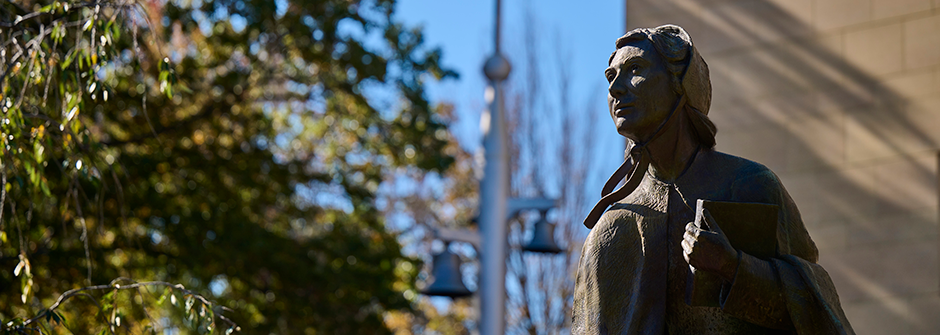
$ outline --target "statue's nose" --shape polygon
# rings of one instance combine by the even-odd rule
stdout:
[[[628,89],[623,79],[617,78],[612,81],[609,87],[609,94],[613,97],[622,97],[628,93]]]

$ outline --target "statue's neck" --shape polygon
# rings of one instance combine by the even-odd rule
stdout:
[[[662,130],[662,134],[650,142],[647,146],[651,155],[651,161],[649,172],[658,179],[666,181],[673,181],[681,175],[696,152],[698,144],[694,137],[693,132],[689,123],[687,113],[683,110],[678,110],[674,116],[669,120]]]

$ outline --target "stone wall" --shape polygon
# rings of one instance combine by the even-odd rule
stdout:
[[[627,0],[627,29],[673,23],[686,27],[710,67],[715,93],[710,115],[719,128],[718,149],[763,163],[778,174],[801,210],[803,219],[820,250],[820,263],[828,270],[839,291],[844,311],[858,334],[940,334],[940,274],[938,270],[938,149],[940,145],[940,0]]]

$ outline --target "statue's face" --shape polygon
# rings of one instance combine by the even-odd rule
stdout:
[[[642,40],[618,49],[605,73],[609,86],[608,100],[610,112],[618,133],[636,142],[640,142],[648,140],[671,111],[678,97],[671,85],[671,74],[667,71],[665,62],[655,50],[650,41]]]

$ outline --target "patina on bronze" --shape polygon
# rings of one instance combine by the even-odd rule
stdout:
[[[605,185],[601,199],[583,223],[592,229],[584,243],[576,281],[572,329],[573,334],[854,334],[840,306],[836,291],[826,271],[816,263],[819,253],[803,224],[796,206],[775,174],[760,163],[714,151],[716,127],[708,118],[711,96],[711,87],[706,63],[697,52],[688,34],[679,26],[667,25],[649,29],[636,29],[619,38],[605,74],[610,83],[608,100],[611,116],[618,132],[629,140],[626,160]],[[775,232],[758,231],[760,236],[775,236],[775,252],[757,257],[734,247],[722,229],[750,224],[747,216],[735,215],[734,204],[765,204],[776,209],[776,221],[760,227],[777,227]],[[692,271],[712,275],[720,286],[714,304],[708,297],[703,304],[686,303],[695,282]],[[696,203],[699,199],[729,205],[731,215],[711,215],[703,208],[696,220]],[[748,233],[734,232],[737,246],[747,244]],[[740,222],[715,222],[717,217],[730,218]],[[623,187],[613,190],[626,177]],[[766,214],[753,220],[768,220]]]

